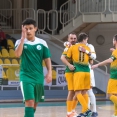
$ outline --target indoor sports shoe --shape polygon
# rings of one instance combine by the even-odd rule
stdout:
[[[93,112],[91,116],[92,117],[97,117],[98,115],[98,113],[97,112]]]
[[[72,111],[72,112],[75,116],[79,116],[78,115],[76,111]]]
[[[73,113],[69,114],[68,116],[68,113],[66,117],[78,117]]]
[[[91,117],[92,113],[92,111],[91,110],[87,110],[84,114],[83,112],[84,117]]]
[[[84,117],[84,115],[85,114],[81,113],[76,117]]]

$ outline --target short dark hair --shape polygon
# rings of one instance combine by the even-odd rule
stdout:
[[[113,37],[117,42],[117,35],[116,33]]]
[[[89,37],[86,33],[82,32],[78,35],[78,42],[82,42],[84,40]]]
[[[34,19],[30,18],[26,18],[22,23],[23,27],[25,25],[34,25],[35,28],[36,26],[36,21]]]
[[[74,32],[72,32],[68,34],[68,39],[70,34],[75,35],[76,35],[77,38],[77,34]]]

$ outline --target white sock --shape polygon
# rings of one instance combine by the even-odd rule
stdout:
[[[90,89],[89,91],[88,89],[88,94],[92,108],[92,112],[96,112],[96,99],[92,89]]]
[[[90,101],[89,94],[88,96],[88,108],[90,109],[91,102]]]

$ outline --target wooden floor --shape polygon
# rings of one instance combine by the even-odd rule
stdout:
[[[66,117],[66,109],[65,102],[43,102],[45,103],[40,103],[40,104],[37,108],[37,110],[35,114],[35,117]],[[8,104],[4,103],[6,104],[0,104],[0,117],[24,117],[24,104],[20,103],[16,103]],[[114,110],[113,104],[109,101],[103,102],[105,101],[99,101],[101,102],[97,102],[97,109],[99,116],[97,117],[111,117],[113,113],[113,108]],[[78,105],[76,110],[77,110],[78,113],[82,112],[81,111],[81,107],[82,106]]]

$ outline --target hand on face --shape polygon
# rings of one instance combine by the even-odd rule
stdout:
[[[22,24],[22,34],[21,38],[23,41],[26,37],[26,30],[24,26]]]

